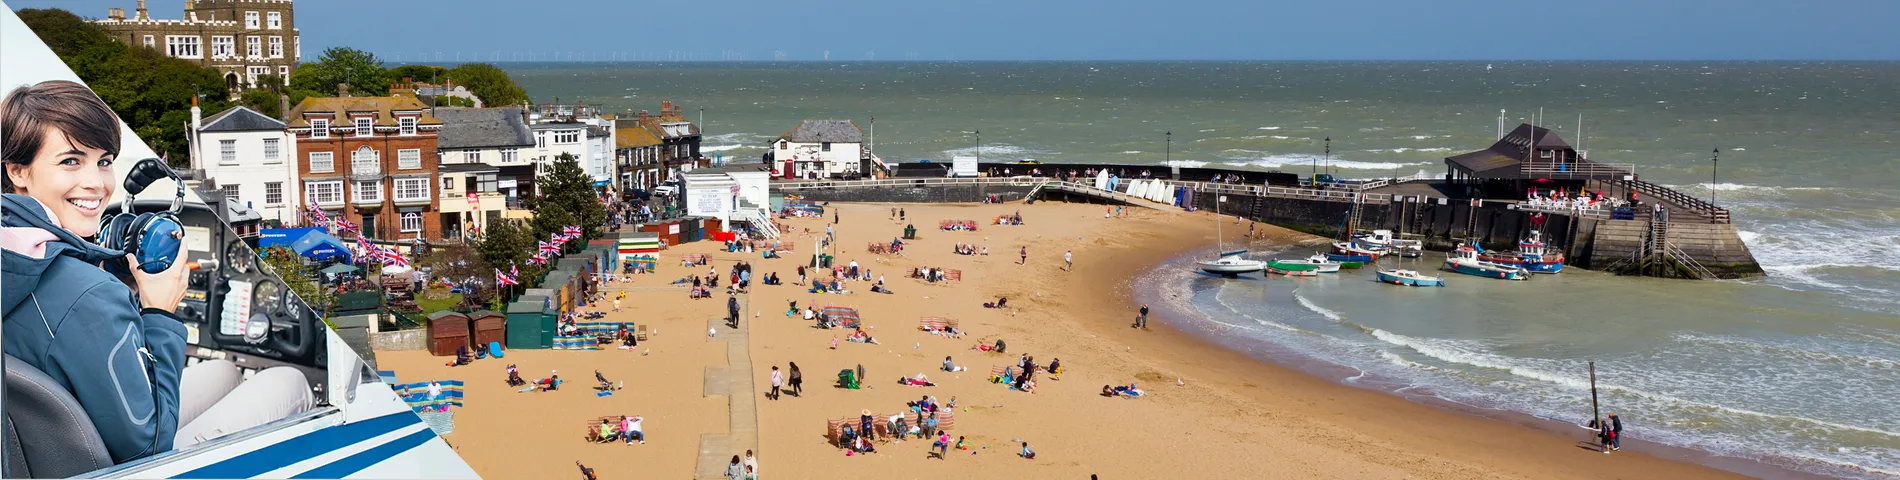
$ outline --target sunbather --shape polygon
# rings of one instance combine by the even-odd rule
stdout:
[[[472,358],[467,347],[458,347],[455,361],[449,366],[457,366],[466,365],[472,362]]]
[[[597,480],[597,478],[594,469],[589,468],[577,461],[576,464],[580,469],[584,480]]]
[[[596,390],[609,391],[616,389],[612,382],[604,378],[603,374],[597,370],[594,372],[596,380],[599,384],[596,388]]]
[[[1029,459],[1033,460],[1037,454],[1028,446],[1027,442],[1022,442],[1022,449],[1019,456],[1025,459]]]
[[[514,365],[509,365],[507,372],[507,382],[510,387],[518,387],[526,384],[526,381],[520,377],[517,370]]]

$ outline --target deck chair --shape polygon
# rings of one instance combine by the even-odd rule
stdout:
[[[647,340],[647,325],[636,325],[634,333],[636,340],[643,341]]]
[[[920,320],[920,330],[926,331],[939,330],[945,327],[944,319],[939,317],[922,317]]]
[[[860,389],[859,379],[856,375],[856,372],[850,369],[843,369],[838,374],[838,385],[840,388],[853,389]]]

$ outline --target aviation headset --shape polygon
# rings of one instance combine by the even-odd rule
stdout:
[[[104,247],[132,254],[139,264],[138,268],[145,273],[154,274],[167,270],[181,257],[184,231],[176,215],[182,211],[182,204],[185,194],[185,185],[175,172],[158,159],[148,158],[135,163],[125,180],[125,197],[119,212],[102,218],[97,242]],[[178,189],[169,209],[161,212],[139,213],[134,210],[134,197],[160,178],[171,178]],[[122,262],[107,261],[104,266],[115,274],[130,274]]]

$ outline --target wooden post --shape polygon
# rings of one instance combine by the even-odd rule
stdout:
[[[1601,418],[1599,414],[1598,399],[1594,361],[1589,361],[1590,380],[1592,400],[1593,420],[1600,420]]]

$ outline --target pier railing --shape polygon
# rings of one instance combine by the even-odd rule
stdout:
[[[1601,220],[1610,220],[1611,216],[1608,210],[1595,206],[1564,206],[1548,204],[1536,204],[1525,202],[1507,204],[1508,209],[1528,212],[1564,215]]]
[[[1715,206],[1706,201],[1663,186],[1640,180],[1617,180],[1610,183],[1618,186],[1636,191],[1653,199],[1660,199],[1690,211],[1707,219],[1713,223],[1724,224],[1730,223],[1729,211]]]
[[[790,180],[774,181],[770,187],[784,191],[848,188],[918,188],[983,185],[1036,186],[1058,183],[1066,190],[1084,190],[1097,193],[1132,198],[1123,193],[1104,190],[1085,184],[1073,182],[1063,182],[1047,177],[1015,176],[1005,177],[950,178],[946,177],[850,180]],[[1168,184],[1201,192],[1349,202],[1370,203],[1390,203],[1393,195],[1348,189],[1322,189],[1164,180]]]
[[[1571,162],[1529,161],[1521,163],[1520,170],[1526,177],[1537,178],[1568,179],[1620,179],[1634,174],[1635,164],[1612,164],[1587,161]]]

